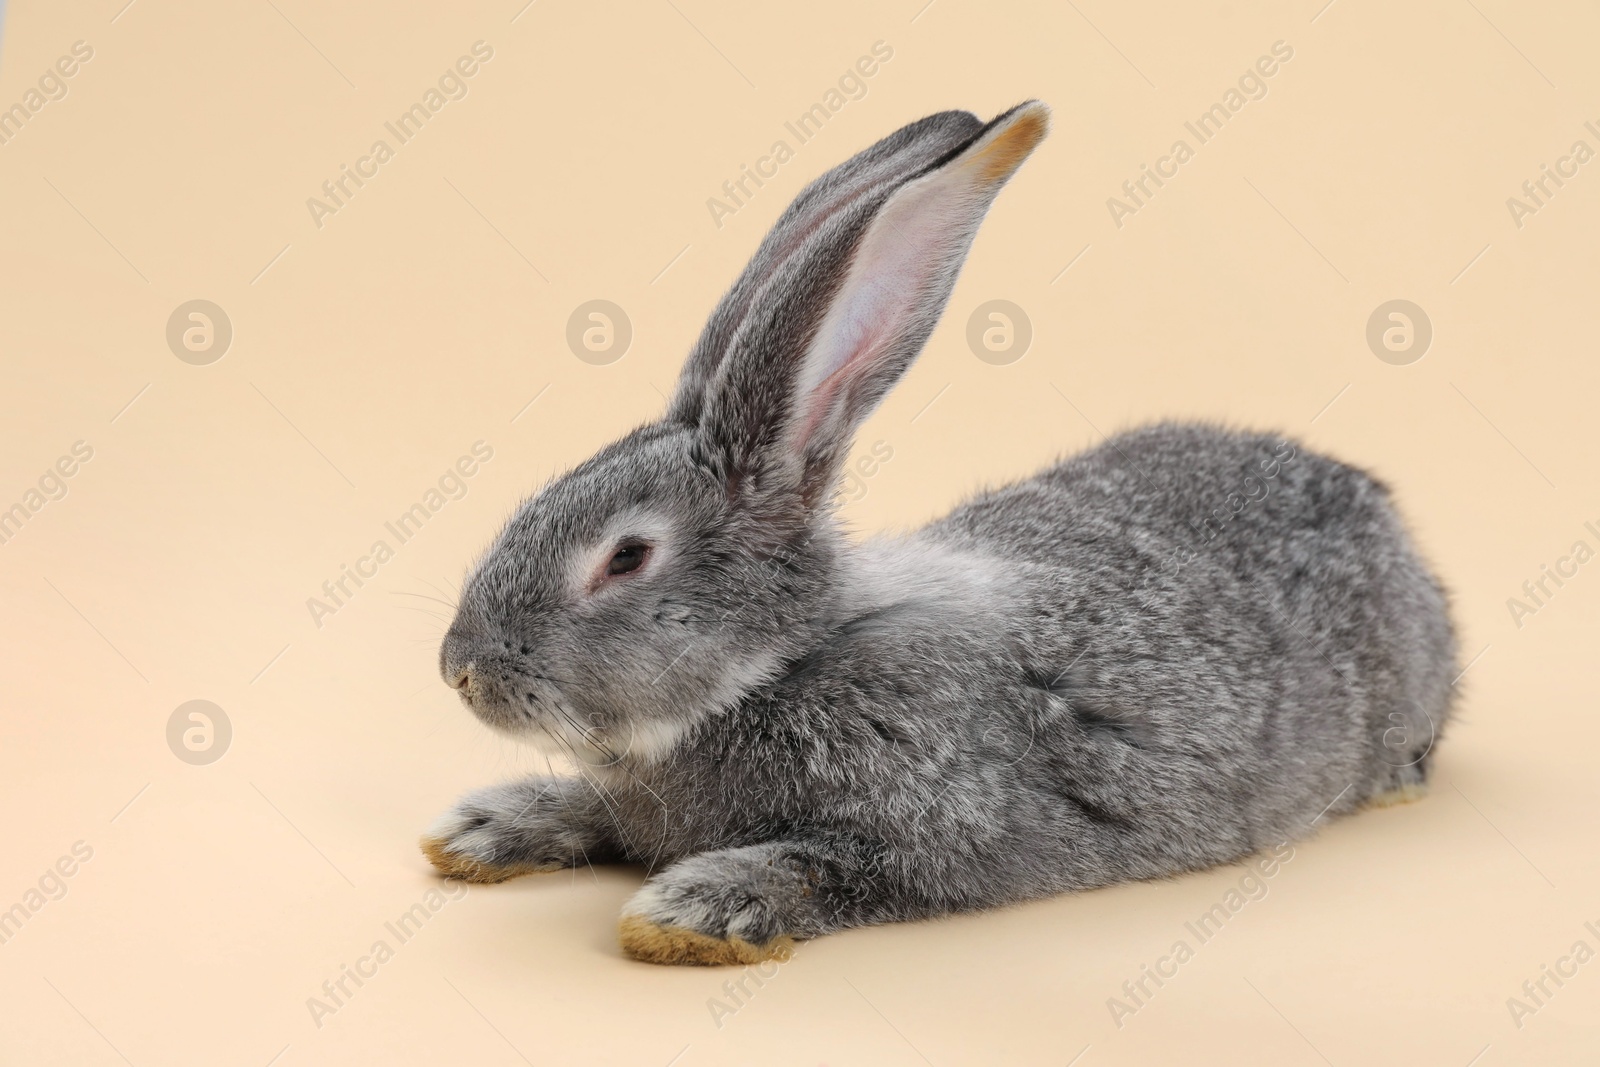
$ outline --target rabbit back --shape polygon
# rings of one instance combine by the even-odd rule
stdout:
[[[1443,591],[1419,557],[1380,483],[1365,473],[1278,437],[1198,425],[1163,424],[1119,435],[1030,479],[971,500],[919,534],[953,551],[987,556],[1015,576],[1009,633],[1021,670],[1070,713],[1055,739],[1051,771],[1077,784],[1103,782],[1108,807],[1170,811],[1173,821],[1212,820],[1209,826],[1164,826],[1160,834],[1208,838],[1222,851],[1245,851],[1305,834],[1316,820],[1425,780],[1434,744],[1448,714],[1457,652]]]

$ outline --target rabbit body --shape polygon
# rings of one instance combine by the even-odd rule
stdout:
[[[1380,483],[1284,438],[1170,423],[1124,433],[1024,481],[984,493],[909,536],[853,542],[808,485],[828,484],[842,458],[835,440],[820,460],[807,435],[837,416],[843,443],[877,398],[883,342],[860,343],[863,377],[835,388],[837,360],[741,392],[771,390],[770,413],[751,424],[786,426],[783,435],[717,428],[716,389],[691,362],[674,416],[617,443],[528,504],[475,572],[441,657],[444,674],[478,715],[508,731],[541,729],[579,759],[577,776],[532,778],[469,794],[430,831],[423,848],[445,873],[484,881],[607,859],[644,862],[651,876],[623,913],[623,947],[651,962],[739,963],[786,955],[794,941],[853,926],[928,917],[1225,863],[1308,832],[1321,820],[1425,783],[1435,737],[1447,718],[1456,653],[1444,595],[1413,549]],[[868,219],[896,210],[898,190],[976,157],[988,176],[998,126],[958,127],[880,189],[899,155],[874,157],[872,181],[848,191]],[[874,261],[873,235],[856,228],[844,263]],[[833,308],[852,294],[848,277],[826,294]],[[676,659],[658,633],[684,627]],[[696,584],[664,584],[693,562]],[[818,309],[808,327],[826,337],[830,320]],[[676,502],[663,515],[648,505],[658,495]]]
[[[911,863],[901,873],[907,898],[874,901],[872,922],[982,905],[1207,867],[1304,834],[1316,820],[1425,779],[1433,740],[1448,711],[1454,649],[1442,592],[1411,550],[1382,487],[1363,473],[1276,438],[1165,424],[1126,434],[1031,479],[978,497],[908,538],[849,549],[858,572],[816,647],[778,679],[698,727],[672,758],[639,775],[607,775],[635,857],[660,863],[717,848],[756,844],[785,829],[854,835]]]

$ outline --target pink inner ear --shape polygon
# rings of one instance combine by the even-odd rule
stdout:
[[[863,235],[845,282],[811,344],[800,372],[804,416],[796,431],[793,447],[802,452],[821,426],[840,411],[841,400],[848,404],[851,388],[872,373],[911,326],[914,309],[944,258],[942,245],[950,242],[954,221],[929,206],[937,202],[938,182],[919,187],[914,185],[898,193]]]
[[[837,191],[832,199],[814,207],[808,221],[795,227],[773,250],[768,270],[760,286],[753,287],[745,299],[740,315],[741,322],[748,316],[749,306],[765,294],[764,287],[804,244],[828,222],[849,206],[892,179],[892,173],[887,172],[871,174],[857,185]]]
[[[838,394],[852,387],[876,361],[881,349],[886,348],[897,332],[889,323],[881,321],[862,325],[858,330],[853,348],[841,348],[842,358],[805,397],[806,415],[798,430],[795,443],[797,451],[803,451],[824,419],[838,409]]]
[[[937,169],[913,179],[893,193],[859,239],[845,277],[803,355],[795,382],[795,416],[790,442],[797,455],[812,450],[831,454],[848,446],[850,433],[913,358],[948,300],[959,268],[980,222],[997,190],[1043,134],[1044,121],[1040,107],[1024,108]],[[825,438],[820,449],[809,448],[821,434]]]

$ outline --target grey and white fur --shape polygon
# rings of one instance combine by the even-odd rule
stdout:
[[[485,881],[586,863],[641,862],[650,875],[622,913],[622,946],[640,959],[679,963],[750,962],[787,953],[795,940],[868,924],[932,917],[1233,862],[1364,804],[1421,790],[1450,705],[1456,650],[1444,594],[1410,542],[1383,486],[1367,474],[1277,436],[1168,422],[1122,434],[1019,483],[984,493],[908,536],[856,542],[838,524],[833,496],[856,429],[914,360],[943,310],[976,230],[997,192],[1047,131],[1048,110],[1030,101],[985,124],[967,112],[941,112],[905,127],[811,183],[782,216],[703,330],[663,418],[625,436],[526,500],[470,574],[441,650],[441,674],[482,722],[571,757],[577,773],[512,782],[464,797],[424,837],[424,850],[446,874]]]

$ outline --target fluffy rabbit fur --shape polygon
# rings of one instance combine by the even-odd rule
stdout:
[[[983,494],[909,536],[856,543],[837,524],[832,497],[856,429],[917,356],[942,312],[978,225],[1001,187],[1048,130],[1047,108],[1030,101],[985,124],[966,112],[942,112],[907,126],[810,184],[779,220],[699,337],[664,417],[610,445],[522,505],[469,576],[441,651],[441,674],[482,722],[572,757],[577,774],[515,781],[466,796],[423,838],[424,853],[447,875],[482,882],[587,863],[642,862],[650,876],[622,912],[621,941],[632,956],[661,963],[746,963],[787,955],[794,941],[860,925],[930,917],[1226,863],[1307,832],[1321,818],[1420,790],[1449,707],[1456,652],[1443,592],[1412,546],[1382,486],[1364,473],[1278,437],[1167,423],[1123,434],[1020,483]]]

